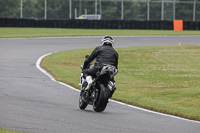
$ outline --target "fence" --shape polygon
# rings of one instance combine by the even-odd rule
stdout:
[[[200,0],[0,0],[0,17],[9,18],[41,19],[66,20],[70,19],[74,19],[82,15],[89,15],[93,14],[100,15],[101,20],[147,20],[151,21],[164,20],[170,20],[181,19],[187,21],[200,21]]]
[[[77,28],[96,29],[149,29],[168,30],[172,30],[173,28],[173,21],[143,21],[123,20],[44,20],[24,19],[14,19],[4,18],[0,18],[0,27],[42,27],[61,28]],[[185,31],[186,30],[200,30],[200,22],[198,22],[184,21],[183,26]]]

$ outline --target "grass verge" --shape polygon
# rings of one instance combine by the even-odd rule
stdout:
[[[120,48],[116,48],[120,56],[119,61],[119,72],[116,77],[116,84],[117,90],[113,96],[113,99],[121,101],[130,104],[145,108],[156,111],[191,119],[200,121],[200,60],[200,46],[151,46],[147,47],[138,47]],[[79,76],[81,71],[80,66],[84,61],[84,55],[90,54],[93,49],[82,49],[76,50],[64,51],[57,53],[48,56],[42,60],[42,67],[48,71],[58,80],[64,82],[73,86],[80,89],[78,85],[79,81]]]
[[[4,129],[0,129],[0,133],[22,133],[24,132],[20,132],[11,130]]]
[[[134,30],[116,29],[73,29],[55,28],[0,28],[0,38],[13,38],[26,37],[24,38],[33,37],[54,37],[73,36],[103,36],[106,34],[104,33],[114,36],[124,36],[151,35],[200,35],[200,31],[182,31],[164,30]]]

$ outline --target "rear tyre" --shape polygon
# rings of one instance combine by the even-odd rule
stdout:
[[[107,105],[110,94],[110,92],[109,88],[106,88],[105,85],[101,84],[99,86],[99,90],[97,95],[95,96],[97,96],[94,102],[93,103],[93,107],[94,111],[99,112],[103,112],[105,109]]]

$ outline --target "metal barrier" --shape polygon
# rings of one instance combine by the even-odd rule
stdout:
[[[24,19],[4,18],[0,18],[0,27],[37,27],[56,28],[74,28],[93,29],[143,29],[162,30],[173,30],[173,21],[136,21],[128,20],[130,21],[120,20],[42,20],[28,19]],[[184,21],[183,24],[183,29],[186,30],[200,30],[200,22],[188,21]]]

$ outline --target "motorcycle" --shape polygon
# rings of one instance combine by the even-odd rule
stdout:
[[[115,86],[114,77],[117,73],[117,69],[113,66],[107,64],[103,65],[96,74],[96,76],[97,77],[93,78],[92,83],[88,89],[86,91],[85,88],[86,88],[88,84],[85,79],[82,72],[81,71],[80,78],[80,82],[79,86],[81,86],[81,90],[79,100],[79,108],[83,110],[88,106],[88,104],[93,106],[93,110],[96,112],[103,112],[105,109],[107,105],[109,98],[111,98],[116,89]],[[95,66],[91,64],[87,67],[87,69],[91,69]],[[81,65],[82,71],[83,69],[83,65]],[[87,55],[86,58],[88,57]]]

